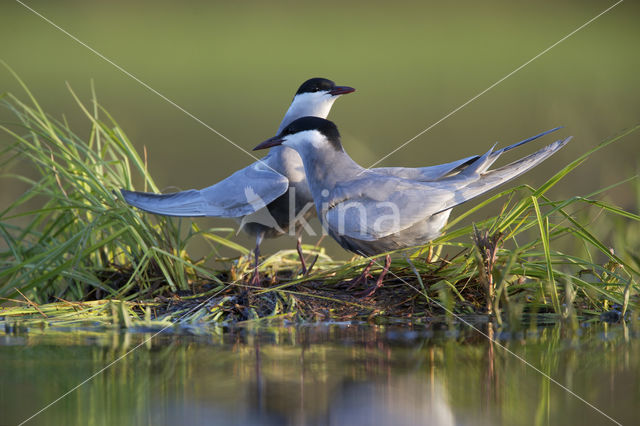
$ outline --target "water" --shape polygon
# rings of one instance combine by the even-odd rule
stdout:
[[[637,424],[640,396],[640,345],[637,333],[625,326],[589,325],[574,333],[555,325],[511,334],[483,328],[496,338],[497,344],[466,327],[460,328],[326,324],[309,326],[196,330],[196,334],[183,332],[163,333],[150,340],[151,332],[127,333],[86,330],[8,331],[0,335],[0,424],[19,424],[109,364],[113,364],[31,420],[28,424],[80,424],[84,425],[141,424],[346,424],[350,425],[473,424],[614,424],[597,409],[623,424]],[[545,378],[544,373],[583,398],[594,408]],[[540,371],[524,364],[524,359]]]

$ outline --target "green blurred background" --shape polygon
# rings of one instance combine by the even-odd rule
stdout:
[[[358,92],[338,100],[330,117],[339,125],[347,151],[362,165],[368,166],[613,4],[608,1],[530,2],[489,1],[435,2],[229,2],[27,1],[30,6],[246,149],[273,135],[298,85],[307,78],[321,76],[355,87]],[[454,160],[467,155],[483,153],[493,142],[510,143],[559,125],[565,126],[556,137],[575,135],[575,140],[556,156],[515,182],[535,185],[602,140],[640,122],[639,4],[627,0],[392,156],[380,165],[421,166]],[[164,191],[208,186],[254,160],[16,2],[4,1],[0,7],[0,57],[26,81],[45,109],[58,117],[65,116],[81,135],[89,129],[65,86],[66,81],[88,102],[93,79],[101,104],[113,115],[141,152],[147,146],[150,170]],[[639,136],[632,135],[599,153],[565,179],[551,194],[555,198],[586,194],[635,174],[638,168]],[[606,196],[626,208],[637,210],[632,188],[626,185],[610,192]],[[0,179],[0,209],[24,190],[12,180]],[[5,69],[0,69],[0,90],[22,95],[20,87]],[[263,254],[292,245],[293,238],[265,242]],[[202,226],[236,226],[231,220],[201,219]],[[534,150],[532,146],[505,155],[504,163]],[[346,256],[332,241],[324,241],[330,253]],[[250,247],[254,242],[242,234],[236,240]],[[7,121],[6,111],[0,111],[0,120]]]

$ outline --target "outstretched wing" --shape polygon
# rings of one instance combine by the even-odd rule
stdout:
[[[401,178],[425,182],[434,181],[454,175],[463,171],[469,166],[479,159],[480,155],[475,155],[452,162],[433,166],[415,168],[397,167],[385,167],[372,169],[373,171],[387,175]],[[508,146],[500,150],[493,152],[492,159],[494,161],[503,153],[537,139],[562,128],[563,127],[556,127]]]
[[[408,228],[429,217],[450,209],[490,190],[514,178],[539,164],[568,143],[571,137],[553,143],[528,156],[501,168],[489,171],[485,171],[504,150],[495,151],[491,150],[468,166],[461,172],[434,182],[421,182],[391,177],[373,172],[364,173],[361,179],[349,181],[335,187],[329,198],[328,208],[322,214],[325,224],[336,234],[367,241],[376,240]]]
[[[456,172],[468,165],[480,157],[478,156],[472,156],[449,163],[432,166],[416,168],[398,167],[385,167],[371,169],[375,172],[390,176],[406,179],[421,181],[434,181]]]
[[[457,188],[454,197],[440,210],[436,213],[455,207],[515,178],[541,163],[566,145],[573,137],[557,141],[519,160],[497,169],[486,171],[490,164],[494,162],[500,154],[506,151],[510,147],[494,152],[490,151],[477,160],[478,165],[474,164],[459,174],[442,180],[437,183],[451,184]]]
[[[121,190],[122,195],[127,203],[148,212],[170,216],[197,216],[238,217],[251,214],[270,203],[288,190],[289,182],[286,177],[274,171],[262,162],[258,161],[211,186],[200,190],[190,190],[167,194],[159,194]]]

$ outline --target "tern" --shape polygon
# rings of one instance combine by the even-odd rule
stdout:
[[[553,129],[494,152],[495,145],[484,154],[452,168],[448,165],[450,171],[430,180],[420,178],[419,169],[402,169],[391,175],[386,169],[365,169],[355,162],[344,150],[339,132],[335,124],[328,120],[316,117],[303,117],[292,122],[277,135],[256,146],[254,150],[284,146],[294,149],[302,159],[308,184],[315,203],[317,214],[324,228],[343,248],[362,256],[374,256],[386,252],[425,244],[440,235],[449,218],[452,208],[476,197],[518,176],[539,164],[567,144],[571,137],[557,141],[523,158],[500,168],[488,170],[502,153],[558,129]],[[369,296],[381,286],[391,260],[387,254],[384,268],[374,287],[365,294]]]
[[[132,191],[121,189],[121,194],[127,203],[148,212],[167,216],[196,217],[202,216],[236,218],[244,231],[256,237],[254,273],[252,283],[258,286],[259,280],[257,272],[260,247],[263,238],[271,238],[286,234],[291,226],[298,230],[301,216],[306,219],[315,213],[313,209],[313,200],[306,181],[302,161],[295,150],[282,146],[271,149],[267,156],[236,172],[222,181],[201,190],[194,189],[167,194],[160,194]],[[276,133],[279,133],[294,120],[304,116],[327,117],[334,102],[342,95],[354,92],[354,88],[346,86],[337,86],[333,81],[323,78],[313,78],[304,82],[297,91]],[[301,235],[298,235],[297,250],[301,260],[304,274],[306,269],[301,247]],[[290,202],[294,208],[290,212]]]

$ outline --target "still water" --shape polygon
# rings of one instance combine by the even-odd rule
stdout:
[[[585,324],[574,332],[560,326],[548,326],[507,333],[484,325],[480,329],[494,337],[495,342],[465,326],[381,326],[342,324],[201,330],[189,329],[162,333],[148,340],[156,332],[147,330],[131,333],[94,331],[90,329],[26,330],[5,329],[0,335],[0,425],[17,425],[114,361],[118,361],[32,419],[27,424],[137,425],[190,424],[278,424],[395,425],[429,424],[444,425],[615,424],[608,416],[623,424],[640,424],[640,341],[638,331],[625,325]],[[546,375],[572,391],[575,395],[549,380]]]

